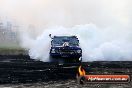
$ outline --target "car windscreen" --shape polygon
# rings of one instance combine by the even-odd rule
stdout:
[[[54,46],[60,46],[64,44],[66,42],[70,43],[69,44],[69,46],[78,46],[79,44],[79,42],[77,38],[73,37],[55,37],[54,39],[53,37],[52,44]]]

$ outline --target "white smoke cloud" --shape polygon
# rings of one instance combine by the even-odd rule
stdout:
[[[38,59],[44,61],[49,61],[49,57],[50,43],[51,40],[48,35],[50,34],[55,35],[77,35],[80,41],[80,47],[81,47],[83,51],[82,55],[83,53],[82,59],[83,57],[83,61],[98,61],[96,60],[103,61],[117,61],[121,60],[123,61],[127,60],[131,61],[132,55],[132,49],[131,51],[132,46],[130,40],[126,37],[128,36],[121,36],[125,33],[122,32],[118,33],[120,35],[116,36],[118,34],[114,34],[113,31],[114,30],[106,29],[102,29],[103,30],[108,30],[106,31],[99,31],[102,30],[95,26],[97,25],[91,24],[88,24],[84,25],[77,25],[73,27],[69,28],[61,27],[57,27],[46,29],[45,29],[43,33],[35,39],[34,40],[32,43],[31,40],[33,39],[26,41],[29,37],[25,37],[23,40],[24,45],[29,45],[28,47],[24,46],[29,49],[29,56],[30,54],[31,58]]]

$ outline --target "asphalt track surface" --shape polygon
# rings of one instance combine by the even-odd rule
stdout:
[[[38,61],[32,59],[27,55],[0,55],[0,88],[132,88],[132,82],[123,84],[89,84],[87,83],[83,85],[78,84],[76,80],[76,74],[78,71],[78,66],[80,66],[80,63],[57,63],[53,63]],[[132,62],[128,61],[116,61],[112,62],[104,61],[99,61],[95,62],[85,62],[81,63],[82,66],[85,70],[87,74],[129,74],[131,77],[132,71]]]

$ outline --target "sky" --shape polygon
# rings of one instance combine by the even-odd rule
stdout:
[[[0,14],[9,18],[26,25],[26,24],[33,25],[36,27],[43,27],[60,26],[64,26],[68,27],[76,25],[93,23],[100,27],[106,27],[110,26],[118,25],[118,24],[123,26],[126,27],[130,26],[132,18],[131,16],[132,14],[132,10],[131,5],[132,1],[130,0],[0,0]]]

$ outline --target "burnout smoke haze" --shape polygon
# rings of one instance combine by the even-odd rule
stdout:
[[[20,45],[24,48],[29,50],[29,54],[31,58],[35,59],[39,59],[43,61],[48,61],[49,52],[50,46],[50,41],[51,41],[48,35],[50,34],[55,35],[77,35],[80,41],[80,45],[83,51],[83,61],[90,61],[105,60],[109,61],[114,60],[132,60],[132,35],[131,37],[132,31],[132,25],[131,27],[132,21],[132,11],[131,0],[53,0],[0,0],[0,13],[1,17],[6,16],[6,17],[14,20],[20,24],[20,28],[19,32],[20,36]]]
[[[28,36],[22,36],[23,40],[22,39],[23,47],[29,49],[29,56],[30,54],[31,58],[38,59],[44,61],[49,61],[49,56],[50,44],[51,40],[49,36],[49,34],[52,34],[52,36],[57,35],[65,35],[69,36],[71,35],[75,35],[79,38],[80,42],[80,47],[81,47],[83,51],[82,55],[83,61],[117,61],[121,60],[123,61],[127,60],[131,61],[132,55],[132,49],[131,51],[132,45],[131,46],[132,42],[129,40],[128,36],[121,36],[125,34],[123,32],[119,32],[118,35],[119,36],[115,36],[118,34],[114,34],[112,30],[111,29],[100,29],[95,26],[97,25],[91,24],[87,24],[83,25],[77,25],[73,27],[69,28],[61,27],[57,27],[46,29],[44,30],[42,34],[35,39],[31,38]],[[105,30],[107,30],[108,31],[103,31]],[[101,31],[99,30],[103,30]],[[30,40],[27,40],[28,39]]]

